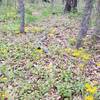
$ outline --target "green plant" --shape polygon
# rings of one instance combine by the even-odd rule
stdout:
[[[8,49],[9,51],[8,46],[6,43],[0,42],[0,59],[7,59],[8,55]]]
[[[57,87],[58,92],[62,97],[69,98],[71,99],[75,93],[77,94],[81,94],[81,92],[82,92],[84,88],[83,89],[84,85],[84,82],[82,81],[76,80],[72,80],[73,78],[73,73],[69,71],[63,71],[61,74],[61,78],[60,79],[57,83],[56,85]]]

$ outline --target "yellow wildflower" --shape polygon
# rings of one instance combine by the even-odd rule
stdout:
[[[7,77],[1,77],[0,80],[5,81],[7,81]]]
[[[29,32],[30,28],[31,27],[25,27],[25,32]]]
[[[43,49],[42,49],[39,47],[37,48],[33,51],[31,55],[37,60],[38,60],[42,57],[44,52]]]
[[[94,98],[91,94],[91,96],[87,96],[86,95],[85,100],[94,100]]]
[[[74,49],[76,50],[73,50],[72,56],[79,58],[79,56],[82,60],[86,61],[90,59],[91,55],[85,52],[86,51],[82,48],[78,49],[80,50]]]
[[[91,56],[89,54],[85,53],[84,53],[81,58],[86,61],[90,59]]]
[[[43,53],[43,51],[40,47],[36,49],[36,52],[41,53]]]
[[[97,87],[93,86],[95,87],[91,86],[91,84],[87,83],[85,85],[86,91],[92,94],[95,94],[97,90]]]
[[[0,96],[3,97],[5,96],[5,92],[3,90],[1,93],[0,91]]]
[[[72,49],[70,48],[65,48],[65,52],[69,53],[68,54],[72,53]]]
[[[53,27],[52,29],[51,27],[48,33],[48,36],[53,37],[56,32],[56,28]]]
[[[5,77],[3,78],[1,79],[3,80],[7,80],[7,78]]]
[[[40,59],[40,56],[36,56],[35,59],[38,60]]]
[[[44,30],[40,27],[32,27],[31,30],[31,32],[40,32]]]
[[[51,28],[49,32],[49,34],[54,34],[56,32],[56,28]]]
[[[88,82],[87,84],[86,82],[85,87],[87,89],[91,88],[91,86]]]
[[[72,54],[72,56],[76,57],[80,57],[81,53],[81,51],[79,50],[74,50]]]
[[[36,33],[34,32],[39,32],[43,31],[43,28],[39,27],[36,27],[28,26],[26,27],[25,28],[25,32],[31,32]]]
[[[97,63],[95,64],[100,67],[100,62],[99,62]]]
[[[93,87],[90,89],[90,93],[95,94],[97,90],[97,87]]]
[[[84,70],[82,69],[85,67],[84,64],[79,64],[80,69]]]

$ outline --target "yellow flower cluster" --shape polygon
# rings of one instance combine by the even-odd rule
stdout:
[[[78,58],[80,58],[84,61],[88,61],[91,57],[91,55],[85,52],[85,50],[81,48],[82,49],[76,50],[78,49],[73,50],[70,48],[66,48],[65,51],[69,54],[70,54],[75,57]]]
[[[55,29],[54,27],[50,29],[48,35],[51,37],[53,37],[56,32],[56,27]]]
[[[100,62],[99,62],[95,64],[98,65],[96,66],[100,67]]]
[[[85,66],[85,64],[80,64],[77,66],[79,66],[82,71]]]
[[[95,86],[90,85],[92,84],[86,83],[85,86],[86,93],[87,92],[90,94],[87,96],[85,96],[85,100],[94,100],[94,95],[97,91],[97,87]]]
[[[9,97],[9,94],[8,93],[4,91],[0,91],[0,100],[4,100],[5,97]]]
[[[0,81],[7,81],[8,80],[7,77],[3,77],[5,76],[1,77],[0,76]]]
[[[85,86],[86,91],[92,94],[95,94],[97,91],[97,87],[90,85],[92,84],[86,83]]]
[[[39,48],[37,48],[32,52],[32,56],[36,59],[34,60],[39,60],[44,52],[43,53],[43,48],[42,50],[39,46]]]
[[[5,96],[5,92],[0,92],[0,97],[4,97]]]
[[[49,32],[49,34],[54,34],[56,32],[56,28],[51,28]]]
[[[35,33],[43,31],[43,28],[39,27],[34,27],[36,26],[32,27],[34,26],[28,26],[30,27],[25,27],[25,32],[31,32]]]
[[[70,48],[65,48],[65,52],[68,52],[66,53],[71,54],[73,50]]]
[[[0,49],[0,54],[7,55],[8,53],[8,48],[4,46],[5,47],[1,46]]]
[[[37,48],[36,51],[37,52],[41,54],[42,52],[43,54],[43,50],[41,48]]]
[[[72,56],[76,57],[80,57],[82,53],[82,51],[80,50],[75,50],[77,49],[73,50]]]
[[[94,98],[91,94],[91,96],[87,96],[86,95],[85,100],[94,100]]]

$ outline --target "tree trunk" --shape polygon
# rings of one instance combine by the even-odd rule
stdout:
[[[85,6],[83,18],[81,24],[80,31],[78,35],[76,47],[78,50],[82,45],[82,39],[86,36],[88,29],[90,17],[92,12],[93,4],[93,0],[85,0],[86,4],[85,2]]]
[[[51,6],[54,7],[54,0],[51,0]]]
[[[70,12],[71,10],[71,0],[66,0],[65,8],[64,9],[64,13]]]
[[[77,11],[77,0],[72,0],[72,7],[74,11]]]
[[[52,14],[54,14],[54,0],[51,0],[51,4]]]
[[[77,10],[77,0],[66,0],[65,8],[64,9],[64,13],[70,12],[71,10],[75,10],[73,11]]]
[[[92,43],[94,48],[98,51],[98,49],[100,54],[100,0],[97,0],[97,8],[96,21],[96,27],[95,32],[92,37],[93,43]]]
[[[62,4],[64,5],[65,4],[65,0],[62,0]]]
[[[50,3],[50,1],[48,0],[42,0],[42,2],[45,2]]]
[[[24,1],[25,0],[18,0],[19,6],[20,18],[20,32],[23,33],[24,33],[24,28],[25,20],[24,22],[25,14]]]
[[[34,3],[35,1],[36,0],[31,0],[31,3]]]
[[[0,6],[2,4],[2,0],[0,0]]]

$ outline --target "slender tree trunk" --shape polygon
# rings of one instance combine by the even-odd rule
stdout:
[[[2,0],[0,0],[0,6],[2,4]]]
[[[74,11],[77,11],[77,0],[72,0],[72,7]]]
[[[20,32],[23,33],[24,33],[24,28],[25,20],[24,22],[25,14],[24,1],[25,0],[18,0],[19,6],[20,18]]]
[[[51,0],[51,6],[54,7],[54,0]]]
[[[71,10],[71,0],[66,0],[65,8],[64,9],[64,13],[70,12]]]
[[[95,37],[98,42],[99,40],[100,42],[100,0],[97,0],[97,12],[96,25],[96,31],[95,34],[96,32]]]
[[[97,8],[96,21],[96,27],[95,32],[92,37],[92,39],[93,43],[92,43],[94,48],[98,51],[98,49],[100,54],[100,0],[97,0]]]
[[[77,0],[66,0],[65,8],[64,9],[64,13],[70,12],[72,10],[77,11]]]
[[[62,0],[62,4],[64,5],[65,4],[65,0]]]
[[[83,17],[80,28],[80,31],[78,35],[76,47],[78,50],[82,45],[82,39],[86,36],[88,29],[90,17],[92,12],[93,4],[93,0],[85,0],[86,3],[85,4],[84,14]]]
[[[35,0],[31,0],[31,3],[35,3]]]
[[[51,4],[52,14],[54,13],[54,0],[51,0]]]

